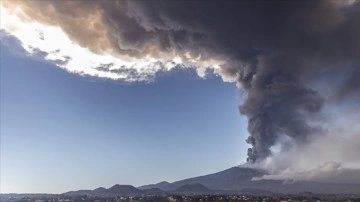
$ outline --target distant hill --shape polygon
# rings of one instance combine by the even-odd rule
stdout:
[[[106,190],[106,188],[102,187],[101,187],[94,189],[93,192],[96,193],[104,193]]]
[[[138,189],[133,186],[129,185],[122,185],[116,184],[108,189],[101,187],[98,188],[93,190],[85,190],[71,191],[64,193],[63,194],[63,195],[74,196],[86,195],[91,196],[115,196],[119,195],[123,196],[134,195],[140,195],[144,193],[143,191]]]
[[[113,186],[106,190],[104,190],[105,193],[119,195],[134,195],[143,193],[142,191],[138,189],[133,186],[129,185],[121,185],[117,184]]]
[[[195,184],[190,184],[184,185],[180,187],[173,191],[177,193],[192,194],[205,194],[212,193],[212,190],[209,189],[205,186],[201,184],[197,183]]]
[[[93,191],[91,190],[79,190],[75,191],[70,191],[62,194],[65,194],[63,195],[73,196],[88,195],[93,195]]]
[[[154,184],[144,185],[137,188],[139,189],[143,189],[141,190],[145,189],[158,188],[164,190],[170,185],[170,183],[166,181],[163,181],[156,184]]]

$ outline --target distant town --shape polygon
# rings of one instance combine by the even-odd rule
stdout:
[[[204,201],[220,201],[232,202],[239,201],[250,201],[273,202],[300,202],[304,201],[309,202],[336,201],[360,202],[360,196],[342,195],[317,195],[310,193],[301,193],[303,194],[291,195],[280,195],[266,196],[244,195],[179,195],[175,194],[171,195],[163,194],[165,195],[153,195],[131,196],[100,197],[86,196],[88,195],[78,196],[57,195],[25,194],[4,194],[0,195],[0,200],[6,202],[177,202],[194,201],[199,202]]]

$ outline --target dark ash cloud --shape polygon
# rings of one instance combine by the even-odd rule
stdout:
[[[305,143],[314,135],[322,134],[322,129],[318,126],[311,123],[308,117],[315,116],[320,112],[325,100],[319,92],[311,87],[311,82],[321,79],[325,81],[327,85],[332,85],[332,81],[322,77],[323,72],[333,72],[333,74],[341,74],[345,71],[351,71],[352,75],[338,86],[333,86],[335,93],[345,97],[346,91],[353,92],[359,90],[360,86],[355,78],[359,77],[360,35],[360,6],[358,2],[340,1],[225,1],[220,4],[218,1],[198,1],[184,2],[148,1],[130,1],[130,16],[136,19],[138,23],[148,30],[156,30],[174,33],[181,31],[186,33],[181,40],[172,40],[178,50],[184,46],[195,53],[205,52],[209,55],[222,55],[227,58],[229,62],[222,66],[220,73],[225,77],[235,77],[240,85],[247,93],[247,100],[239,107],[240,113],[249,117],[248,128],[250,135],[246,141],[253,146],[248,151],[248,161],[253,162],[264,159],[271,154],[271,147],[275,145],[281,135],[286,135],[299,144]],[[200,37],[194,40],[189,33],[200,33]],[[339,92],[335,89],[345,89]]]
[[[246,141],[252,146],[248,151],[248,162],[260,161],[271,155],[271,149],[284,134],[297,144],[306,144],[312,136],[324,133],[321,128],[310,121],[309,117],[316,117],[326,102],[322,93],[313,87],[314,82],[320,81],[333,88],[332,96],[339,100],[359,92],[360,64],[360,2],[348,0],[260,1],[230,1],[201,0],[187,1],[148,0],[118,1],[80,1],[30,1],[4,1],[7,7],[21,6],[26,14],[39,21],[61,27],[73,40],[95,52],[110,50],[117,54],[141,58],[149,55],[160,58],[173,51],[186,61],[186,54],[193,58],[207,59],[211,58],[227,61],[214,71],[225,80],[235,80],[242,90],[246,92],[246,101],[239,107],[240,113],[248,117],[248,130],[250,135]],[[344,76],[342,82],[332,82],[337,75],[343,75],[350,72],[350,76]],[[352,96],[352,99],[359,99],[359,96]],[[324,75],[334,75],[329,77]]]

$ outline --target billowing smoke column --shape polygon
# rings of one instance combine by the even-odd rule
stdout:
[[[176,53],[184,63],[192,61],[191,65],[199,64],[204,60],[225,61],[212,70],[226,81],[236,81],[240,89],[245,92],[246,100],[239,108],[240,113],[248,117],[248,130],[250,135],[246,141],[253,146],[248,151],[248,162],[261,161],[271,154],[271,147],[277,143],[282,136],[289,137],[294,144],[306,143],[313,135],[322,133],[322,129],[310,120],[317,116],[325,102],[324,96],[335,100],[347,98],[359,99],[360,79],[360,3],[355,0],[253,1],[204,1],[200,0],[190,1],[147,0],[121,1],[30,1],[22,1],[20,7],[36,20],[59,26],[75,41],[95,52],[111,50],[117,54],[140,58],[150,56],[155,58],[164,57],[169,53]],[[321,86],[330,86],[332,91],[321,92]],[[11,7],[20,1],[8,1],[5,6]],[[93,26],[88,27],[90,21]]]
[[[298,142],[306,142],[308,137],[314,134],[318,134],[320,129],[309,124],[307,120],[307,115],[313,113],[319,112],[323,104],[323,100],[317,92],[305,86],[297,74],[296,69],[296,64],[292,64],[292,62],[282,56],[275,56],[277,57],[260,58],[256,67],[257,71],[248,78],[241,76],[239,80],[248,91],[248,96],[245,102],[240,107],[240,112],[248,117],[248,130],[250,135],[246,141],[254,147],[248,149],[248,162],[254,162],[258,159],[262,159],[270,155],[270,148],[277,142],[280,135],[286,135]]]
[[[143,19],[147,19],[146,26],[156,27],[160,29],[169,29],[169,25],[155,21],[157,19],[171,25],[170,30],[181,30],[184,34],[183,38],[189,40],[191,32],[201,33],[199,39],[192,39],[190,44],[179,41],[172,42],[178,45],[194,45],[205,49],[195,51],[206,52],[210,55],[223,55],[229,61],[219,72],[222,77],[235,77],[241,88],[246,91],[247,97],[245,101],[239,108],[241,113],[248,117],[248,130],[250,135],[246,141],[253,146],[248,149],[248,162],[254,162],[268,157],[271,153],[271,147],[277,143],[282,135],[288,136],[296,144],[306,143],[313,135],[322,133],[322,129],[308,120],[321,110],[324,100],[318,92],[311,87],[311,83],[323,80],[328,85],[333,85],[331,79],[339,79],[328,75],[343,74],[347,71],[359,76],[360,38],[360,6],[358,2],[350,1],[260,1],[244,1],[240,2],[226,1],[222,4],[214,1],[205,2],[198,1],[189,3],[182,2],[152,5],[135,5],[135,13],[148,14]],[[346,89],[358,90],[360,86],[359,82],[348,85]],[[345,80],[344,85],[351,83]]]

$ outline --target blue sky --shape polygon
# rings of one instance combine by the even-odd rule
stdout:
[[[15,41],[6,45],[2,44],[1,59],[1,192],[39,192],[58,193],[78,189],[96,188],[100,186],[108,187],[117,183],[139,185],[158,182],[163,180],[172,181],[219,171],[239,164],[246,159],[246,119],[238,114],[237,106],[242,102],[233,83],[224,83],[220,78],[210,75],[205,79],[199,78],[194,71],[175,69],[169,72],[159,74],[152,83],[139,82],[131,84],[112,80],[73,74],[59,68],[53,64],[34,56],[27,55]]]

